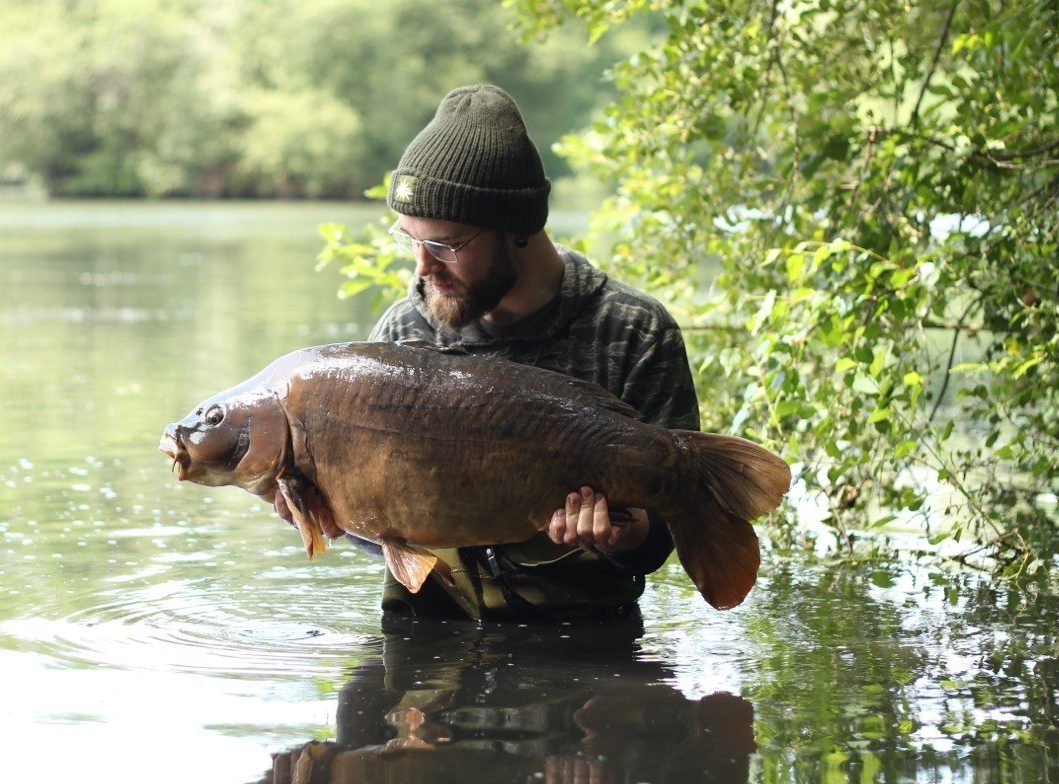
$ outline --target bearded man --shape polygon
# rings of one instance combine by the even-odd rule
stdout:
[[[553,243],[545,231],[550,183],[515,102],[506,92],[490,84],[456,88],[443,99],[433,119],[409,144],[391,178],[387,204],[399,215],[390,232],[401,249],[415,256],[415,278],[408,297],[392,305],[371,332],[370,341],[422,341],[442,349],[497,356],[598,383],[637,409],[645,421],[671,428],[699,429],[698,407],[682,337],[674,320],[656,300],[608,276],[579,254]],[[453,582],[434,575],[414,596],[388,574],[384,588],[383,609],[394,613],[486,619],[552,620],[634,613],[647,574],[663,565],[673,547],[666,525],[654,512],[640,509],[610,510],[603,496],[584,486],[555,501],[557,507],[548,530],[522,544],[434,551],[450,567]]]

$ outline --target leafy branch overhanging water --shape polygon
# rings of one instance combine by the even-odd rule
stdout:
[[[963,560],[986,555],[1011,574],[1036,571],[1055,550],[1055,496],[1059,488],[1059,280],[1055,262],[1059,229],[1059,9],[1052,3],[930,2],[911,8],[885,0],[789,4],[743,0],[704,3],[510,0],[527,36],[542,35],[571,17],[581,17],[594,40],[637,13],[652,16],[657,42],[615,66],[609,74],[620,93],[589,130],[565,138],[560,151],[584,177],[613,184],[614,194],[595,212],[587,245],[602,265],[664,299],[685,326],[707,429],[741,433],[780,450],[794,464],[803,494],[821,508],[838,547],[850,546],[855,531],[911,523]],[[406,282],[379,239],[353,243],[338,227],[326,227],[322,261],[341,260],[350,278],[347,294],[379,285],[397,292]],[[772,521],[782,540],[801,538],[799,514]],[[704,268],[721,268],[704,293]]]

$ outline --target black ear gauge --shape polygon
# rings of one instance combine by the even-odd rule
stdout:
[[[517,237],[514,243],[516,247],[522,249],[528,247],[528,238],[524,237]]]

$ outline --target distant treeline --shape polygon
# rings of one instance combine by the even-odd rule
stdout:
[[[394,166],[405,144],[428,121],[441,97],[454,86],[487,80],[507,88],[519,102],[552,177],[568,171],[549,149],[564,133],[583,127],[613,95],[602,74],[611,63],[643,43],[643,31],[627,27],[620,35],[587,48],[582,30],[571,29],[525,46],[510,28],[511,16],[498,0],[463,0],[439,3],[416,0],[223,0],[207,3],[186,0],[102,0],[75,2],[6,0],[0,7],[0,167],[8,178],[23,176],[37,181],[53,194],[75,196],[358,197]]]

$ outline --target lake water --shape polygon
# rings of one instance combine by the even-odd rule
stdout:
[[[243,379],[277,356],[298,346],[363,338],[373,317],[364,303],[337,300],[338,273],[313,271],[319,222],[361,222],[378,214],[339,204],[56,203],[0,206],[0,395],[4,416],[0,444],[0,733],[5,781],[206,782],[592,782],[1059,782],[1059,587],[1050,573],[1017,587],[926,561],[831,561],[817,556],[767,553],[758,585],[744,604],[727,614],[713,611],[697,597],[675,561],[650,578],[640,621],[535,627],[422,622],[383,628],[378,611],[381,564],[341,542],[309,565],[297,534],[245,491],[178,484],[156,447],[162,427],[202,398]]]

